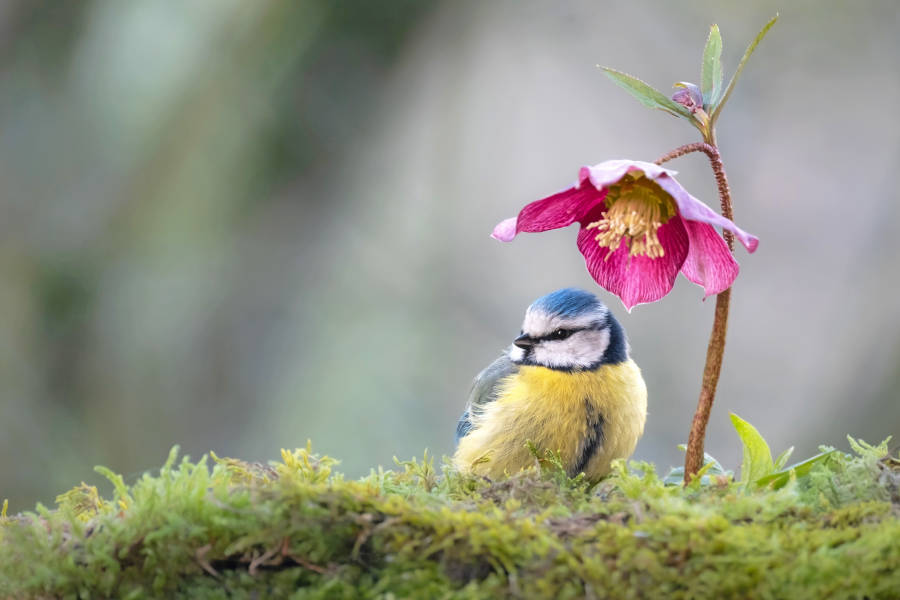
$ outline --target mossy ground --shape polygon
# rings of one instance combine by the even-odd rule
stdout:
[[[549,460],[500,482],[468,477],[446,470],[440,475],[429,460],[400,463],[394,471],[377,470],[361,480],[348,480],[332,472],[333,462],[304,449],[284,453],[280,463],[267,466],[226,459],[176,460],[175,451],[157,475],[146,474],[130,487],[106,470],[117,491],[111,500],[103,500],[92,487],[83,485],[61,496],[54,511],[38,505],[36,512],[3,517],[0,527],[0,598],[245,598],[900,598],[900,463],[881,446],[853,456],[836,453],[807,475],[777,490],[750,491],[722,476],[686,488],[664,484],[648,464],[618,465],[613,475],[595,486],[567,477]]]

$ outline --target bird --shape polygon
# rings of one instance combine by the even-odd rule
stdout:
[[[493,480],[513,474],[536,462],[529,443],[541,451],[557,452],[569,478],[584,473],[588,480],[596,481],[608,474],[614,459],[630,457],[643,433],[647,411],[647,389],[640,370],[632,358],[624,330],[605,304],[595,294],[576,288],[564,288],[538,298],[527,308],[520,333],[500,356],[475,377],[464,411],[456,426],[456,448],[451,463],[460,472],[481,475]]]

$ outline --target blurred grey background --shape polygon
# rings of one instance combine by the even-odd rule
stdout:
[[[727,78],[758,29],[779,9],[781,19],[755,54],[721,119],[718,135],[735,196],[737,223],[762,239],[756,255],[737,249],[742,269],[735,290],[725,364],[706,449],[736,469],[741,450],[727,416],[733,410],[759,427],[777,453],[792,444],[803,459],[821,443],[846,448],[845,433],[876,442],[900,431],[900,197],[895,179],[900,153],[900,3],[809,0],[786,3],[437,1],[93,1],[5,0],[0,6],[0,492],[20,511],[83,481],[100,483],[91,466],[102,463],[131,479],[160,465],[173,443],[195,458],[206,452],[265,461],[312,438],[315,449],[343,459],[342,471],[356,477],[397,457],[451,452],[453,429],[473,375],[512,340],[526,305],[548,291],[571,284],[596,290],[576,249],[574,227],[500,244],[487,236],[497,221],[573,181],[579,166],[617,157],[650,160],[699,135],[685,123],[641,106],[601,74],[597,62],[627,71],[666,91],[675,80],[698,81],[701,49],[712,21],[723,29]],[[697,398],[714,303],[682,277],[669,298],[626,314],[617,298],[601,293],[625,325],[651,394],[647,431],[635,455],[666,468],[682,463],[676,444],[685,440]],[[704,156],[694,155],[671,163],[692,193],[716,207],[715,189]]]

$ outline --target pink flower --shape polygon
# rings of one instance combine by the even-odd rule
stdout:
[[[491,236],[501,241],[510,241],[520,232],[540,232],[568,226],[577,221],[581,227],[576,241],[590,273],[599,285],[618,296],[629,312],[634,305],[659,300],[671,291],[679,270],[689,281],[704,287],[705,297],[729,289],[740,270],[724,240],[712,226],[716,225],[732,232],[751,253],[757,249],[758,238],[745,232],[691,195],[673,178],[675,172],[647,162],[627,160],[612,160],[590,167],[582,167],[575,185],[553,195],[526,205],[517,217],[504,220],[495,227]]]

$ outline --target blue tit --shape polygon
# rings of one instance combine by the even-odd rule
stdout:
[[[553,292],[536,300],[526,311],[521,333],[503,354],[476,377],[464,412],[457,425],[457,446],[452,463],[458,470],[498,478],[535,463],[526,443],[530,440],[538,449],[558,452],[570,477],[583,472],[592,481],[609,473],[611,460],[630,457],[642,433],[646,418],[647,390],[639,368],[631,358],[624,330],[605,305],[594,294],[578,289],[568,288]]]

